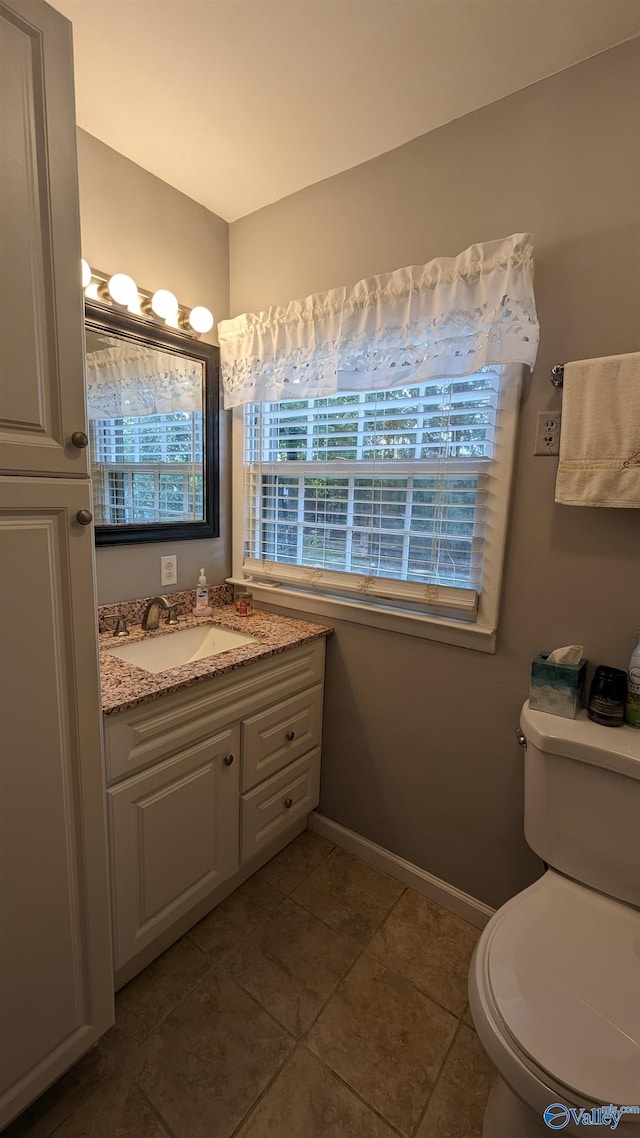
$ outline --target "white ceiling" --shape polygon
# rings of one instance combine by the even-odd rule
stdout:
[[[377,155],[640,33],[640,0],[52,0],[74,23],[77,118],[81,127],[229,221]]]

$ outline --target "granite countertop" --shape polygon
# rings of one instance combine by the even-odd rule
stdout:
[[[330,635],[330,627],[257,610],[250,616],[239,616],[231,605],[213,608],[211,616],[201,617],[183,615],[177,628],[165,626],[162,612],[160,628],[155,632],[143,632],[139,625],[131,628],[129,637],[116,640],[110,632],[103,632],[99,637],[102,708],[104,715],[110,715],[192,686],[205,679],[225,674],[246,664],[276,655],[288,649]],[[182,629],[204,625],[222,626],[255,638],[256,642],[158,673],[150,673],[110,654],[110,650],[146,639],[169,635]]]

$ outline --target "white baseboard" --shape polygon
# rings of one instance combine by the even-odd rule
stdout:
[[[495,910],[446,882],[437,878],[421,868],[318,813],[313,811],[308,818],[308,828],[410,887],[481,930],[491,917]]]

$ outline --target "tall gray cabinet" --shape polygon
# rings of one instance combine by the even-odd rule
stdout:
[[[94,557],[87,455],[83,373],[83,325],[71,26],[65,18],[40,0],[0,0],[0,859],[0,1129],[85,1052],[113,1021],[113,993],[95,613]]]

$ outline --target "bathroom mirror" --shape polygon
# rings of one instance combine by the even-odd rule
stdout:
[[[96,545],[146,542],[218,536],[218,431],[219,349],[134,316],[87,302],[85,308],[87,399]]]

